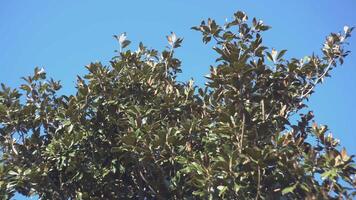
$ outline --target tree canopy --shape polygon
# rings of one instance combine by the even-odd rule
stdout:
[[[128,48],[130,43],[125,34],[115,36],[121,48],[107,66],[100,63],[92,63],[86,66],[88,73],[82,77],[77,76],[76,93],[68,96],[59,94],[60,82],[47,78],[44,69],[35,68],[34,75],[23,77],[24,83],[18,88],[13,89],[2,84],[0,92],[0,195],[3,199],[9,199],[17,192],[26,196],[37,195],[42,199],[265,199],[351,199],[356,195],[355,166],[353,158],[328,131],[328,126],[316,124],[313,120],[313,112],[308,110],[307,104],[317,85],[329,76],[331,70],[341,64],[349,52],[343,48],[353,29],[346,26],[342,32],[329,34],[319,54],[312,54],[301,59],[285,57],[286,50],[277,50],[263,46],[262,33],[271,28],[255,18],[250,21],[244,12],[239,11],[234,14],[233,20],[220,26],[211,18],[192,28],[201,33],[204,43],[213,43],[217,58],[208,75],[206,86],[196,86],[192,80],[183,82],[176,79],[181,70],[181,61],[175,57],[176,48],[181,46],[183,40],[172,33],[167,37],[169,46],[161,52],[145,47],[141,42],[135,51]]]

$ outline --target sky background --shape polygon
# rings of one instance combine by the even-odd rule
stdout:
[[[222,0],[217,1],[207,0],[194,1],[182,0],[127,1],[111,0],[100,1],[88,0],[68,1],[40,0],[0,0],[0,81],[11,87],[18,87],[22,82],[19,77],[30,75],[35,66],[44,67],[49,77],[62,81],[64,88],[60,91],[65,94],[73,94],[75,90],[76,74],[82,75],[86,72],[84,66],[91,62],[100,61],[105,65],[115,54],[115,50],[119,48],[117,43],[112,36],[126,31],[131,42],[130,48],[135,49],[141,40],[146,46],[162,50],[167,44],[166,37],[172,30],[180,37],[184,37],[183,46],[177,50],[177,55],[183,62],[183,73],[179,76],[179,80],[187,80],[193,78],[198,85],[202,86],[206,80],[202,77],[209,72],[209,66],[214,63],[216,56],[210,48],[202,43],[200,34],[190,29],[209,17],[213,18],[222,24],[226,18],[231,19],[235,11],[242,10],[252,17],[263,20],[265,24],[271,25],[272,29],[264,34],[264,44],[277,50],[288,49],[286,56],[300,58],[313,53],[319,54],[325,37],[331,32],[341,31],[344,25],[356,26],[356,0],[345,0],[333,1],[329,0],[317,1],[304,0],[294,1],[276,0],[268,1],[246,0],[242,1]],[[341,140],[341,144],[347,148],[349,153],[356,154],[356,131],[354,127],[356,123],[356,31],[349,41],[350,45],[346,47],[353,52],[346,58],[344,65],[333,70],[332,78],[328,78],[322,86],[317,87],[317,91],[312,97],[309,103],[309,109],[314,111],[316,123],[327,124],[334,136]],[[16,194],[15,199],[26,199]]]

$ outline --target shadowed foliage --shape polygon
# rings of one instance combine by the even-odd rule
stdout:
[[[349,52],[344,50],[345,41],[350,35],[353,28],[345,26],[343,32],[330,34],[326,39],[320,56],[314,54],[300,59],[284,57],[286,50],[271,49],[263,45],[262,32],[271,28],[255,18],[249,21],[246,14],[240,11],[235,13],[232,21],[221,26],[211,19],[204,21],[198,26],[191,28],[202,33],[204,43],[212,42],[218,58],[210,70],[205,87],[195,86],[193,81],[181,82],[176,80],[182,62],[174,56],[175,49],[181,46],[182,40],[173,33],[167,37],[169,46],[161,52],[146,48],[141,42],[136,52],[128,49],[129,41],[125,34],[115,37],[121,46],[119,52],[110,62],[109,66],[104,66],[100,63],[92,63],[87,66],[88,74],[77,78],[76,94],[68,96],[58,94],[60,82],[47,79],[44,69],[35,68],[33,76],[24,77],[24,84],[17,89],[12,89],[2,84],[0,92],[0,194],[2,199],[9,199],[17,192],[27,196],[36,195],[43,199],[262,199],[352,199],[355,194],[355,167],[353,159],[328,132],[327,126],[316,124],[313,120],[313,113],[307,109],[307,103],[317,84],[321,83],[333,68],[342,63]]]

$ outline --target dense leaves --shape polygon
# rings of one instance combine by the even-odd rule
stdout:
[[[313,55],[301,59],[285,58],[286,50],[271,49],[263,45],[262,32],[271,28],[255,18],[250,23],[245,12],[236,12],[233,20],[222,27],[210,18],[192,29],[202,32],[204,43],[213,42],[218,58],[207,79],[206,87],[197,87],[192,81],[180,82],[176,80],[182,62],[174,57],[175,48],[179,48],[183,40],[172,33],[167,37],[169,46],[162,52],[147,48],[141,43],[136,51],[126,49],[130,43],[125,33],[115,37],[119,42],[120,50],[107,67],[98,62],[87,65],[88,73],[83,77],[77,77],[76,95],[59,95],[60,82],[46,79],[46,72],[36,67],[32,76],[24,77],[24,84],[15,90],[1,84],[0,97],[0,194],[3,199],[9,199],[17,192],[27,196],[36,195],[43,199],[262,199],[352,199],[356,192],[354,156],[347,153],[332,136],[325,125],[318,125],[313,120],[313,113],[307,110],[306,102],[315,89],[338,63],[342,64],[344,58],[349,52],[344,50],[344,45],[353,28],[345,27],[343,33],[332,33],[326,38],[321,56]]]

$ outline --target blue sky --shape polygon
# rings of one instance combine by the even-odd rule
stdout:
[[[209,65],[213,64],[215,57],[212,50],[202,43],[200,34],[190,29],[190,27],[200,24],[201,20],[211,17],[222,23],[237,10],[245,11],[250,17],[255,16],[273,28],[264,34],[264,41],[267,46],[276,48],[277,50],[288,49],[286,56],[301,58],[314,52],[320,54],[320,49],[326,35],[332,32],[341,31],[344,25],[356,26],[356,1],[352,0],[333,1],[329,0],[317,1],[304,0],[294,1],[276,0],[268,1],[246,0],[242,1],[223,0],[217,1],[207,0],[201,1],[166,0],[144,1],[133,0],[129,1],[107,0],[103,1],[85,0],[68,1],[40,0],[27,1],[23,0],[12,1],[0,0],[0,81],[12,87],[18,87],[21,83],[20,77],[31,74],[35,66],[44,67],[50,77],[62,81],[64,86],[63,93],[70,94],[74,92],[76,75],[85,73],[84,65],[94,61],[100,61],[106,64],[115,55],[114,50],[118,49],[118,45],[111,35],[127,32],[129,39],[133,42],[130,47],[135,48],[141,40],[146,46],[158,49],[162,49],[167,45],[165,37],[172,31],[184,39],[183,47],[178,49],[177,56],[183,60],[183,72],[178,79],[183,80],[193,78],[200,86],[205,82],[203,75],[208,73]],[[356,154],[356,135],[354,125],[356,125],[356,34],[349,41],[348,49],[353,52],[346,59],[344,65],[332,71],[332,78],[327,79],[324,85],[318,87],[310,102],[310,110],[314,111],[317,123],[328,124],[334,136],[341,139],[342,145],[346,147],[349,153]]]

